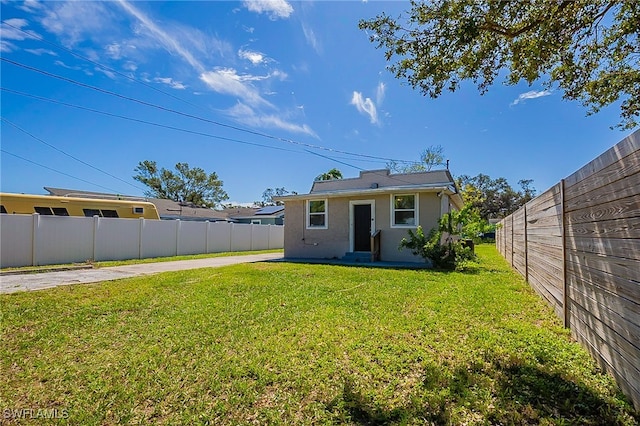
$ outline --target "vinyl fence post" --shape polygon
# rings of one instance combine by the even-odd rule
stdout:
[[[232,244],[233,238],[234,226],[233,222],[230,222],[229,225],[229,236],[230,234],[229,241],[229,252],[232,251]]]
[[[563,324],[565,328],[570,328],[569,315],[567,304],[568,298],[567,291],[568,287],[567,278],[567,270],[566,265],[567,261],[566,254],[566,233],[565,196],[565,181],[563,178],[560,183],[561,220],[562,252],[562,272],[563,302],[562,306],[563,310]]]
[[[93,216],[93,241],[92,258],[91,260],[95,262],[97,260],[96,256],[97,252],[97,238],[99,223],[100,218],[96,215],[97,216]]]
[[[175,256],[178,256],[179,254],[179,245],[180,233],[181,223],[180,219],[176,219],[175,247]]]
[[[209,237],[210,225],[210,221],[207,220],[206,222],[205,237],[205,253],[209,254]]]
[[[272,225],[270,224],[266,226],[268,226],[267,241],[267,248],[270,249],[271,249],[271,239]]]
[[[32,259],[31,260],[32,266],[37,266],[38,262],[37,261],[37,247],[38,235],[37,235],[39,227],[39,218],[40,216],[37,212],[32,215],[33,220],[32,221],[32,246],[31,255]]]
[[[143,246],[143,232],[145,220],[142,216],[139,220],[139,231],[138,252],[138,258],[142,260]]]

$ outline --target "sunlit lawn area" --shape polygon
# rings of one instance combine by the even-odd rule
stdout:
[[[454,273],[277,263],[263,263],[179,272],[90,285],[67,286],[44,291],[0,296],[2,324],[0,407],[4,409],[59,409],[69,415],[59,423],[83,424],[371,424],[636,424],[638,420],[610,377],[601,373],[585,351],[572,341],[550,309],[508,267],[492,246],[477,246],[482,261],[476,269]]]
[[[0,268],[0,271],[25,272],[40,272],[44,271],[70,268],[74,266],[92,266],[96,268],[129,265],[151,263],[165,262],[187,260],[235,256],[240,256],[258,254],[283,252],[283,249],[272,249],[268,250],[229,252],[212,253],[189,255],[182,255],[178,256],[135,259],[112,261],[88,261],[83,263],[56,265],[33,266]]]

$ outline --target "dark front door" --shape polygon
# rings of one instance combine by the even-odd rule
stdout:
[[[354,251],[370,251],[371,220],[371,204],[356,204],[354,207]]]

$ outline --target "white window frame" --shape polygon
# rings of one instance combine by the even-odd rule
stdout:
[[[324,198],[325,199],[311,199],[306,201],[305,215],[306,217],[306,229],[328,229],[328,199]],[[310,221],[311,213],[310,209],[311,203],[317,201],[323,201],[325,209],[324,208],[324,213],[312,213],[315,215],[324,214],[324,226],[315,226],[311,225]]]
[[[258,224],[258,225],[262,224],[261,221],[261,219],[251,219],[251,224]]]
[[[419,224],[419,193],[391,193],[390,196],[390,228],[416,228]],[[414,211],[414,224],[409,225],[403,224],[395,224],[395,211]],[[395,197],[398,196],[408,196],[406,195],[414,196],[414,209],[395,209]]]

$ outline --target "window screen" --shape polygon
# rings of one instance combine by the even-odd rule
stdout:
[[[66,208],[62,208],[54,207],[53,210],[54,215],[59,216],[69,216],[69,214]]]
[[[35,212],[40,214],[41,215],[53,215],[51,208],[47,207],[41,207],[35,206],[34,208]]]
[[[95,209],[83,209],[84,214],[86,217],[101,216],[100,211],[101,210]]]

